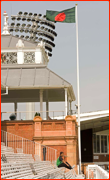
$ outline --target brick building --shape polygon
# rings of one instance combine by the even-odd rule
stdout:
[[[59,155],[60,151],[64,151],[65,155],[68,155],[67,160],[72,164],[78,165],[78,143],[77,122],[77,113],[76,116],[68,116],[67,115],[65,119],[60,120],[60,118],[56,120],[42,120],[42,118],[41,117],[37,117],[32,120],[18,121],[12,121],[6,120],[8,121],[2,121],[1,127],[2,129],[3,130],[17,135],[42,144],[42,145],[46,145],[57,150],[57,158]],[[88,164],[97,164],[101,166],[106,169],[109,165],[109,128],[108,130],[109,124],[108,126],[109,120],[108,111],[100,111],[98,112],[86,113],[82,113],[81,116],[81,145],[82,169],[84,172],[84,167]],[[103,127],[102,125],[101,125],[103,121],[104,121]]]
[[[2,124],[2,130],[6,131],[11,133],[31,140],[53,148],[57,150],[57,158],[62,150],[68,157],[67,156],[68,161],[72,164],[78,164],[77,159],[78,148],[77,143],[77,128],[76,117],[74,116],[68,116],[64,119],[66,120],[43,120],[39,117],[36,117],[36,119],[29,121],[3,121]]]

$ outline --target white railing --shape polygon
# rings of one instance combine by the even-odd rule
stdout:
[[[86,168],[86,179],[109,179],[109,173],[99,166],[97,165],[88,165]]]
[[[11,114],[15,114],[16,116],[16,120],[33,120],[33,119],[35,115],[36,111],[19,111],[15,112],[1,112],[1,121],[7,120],[11,119],[9,118]],[[40,112],[40,116],[41,116],[43,120],[59,119],[65,119],[65,111],[38,111],[39,114]],[[68,115],[71,115],[76,114],[76,111],[72,110],[68,112]]]
[[[19,111],[15,112],[1,112],[1,118],[2,122],[3,120],[7,120],[11,119],[9,118],[11,114],[15,114],[16,116],[16,120],[33,120],[33,119],[35,115],[36,111]],[[44,121],[45,120],[55,119],[60,116],[63,120],[65,117],[65,112],[63,111],[38,111],[36,112],[41,114],[40,115]]]
[[[46,146],[45,146],[41,144],[21,137],[10,133],[5,131],[1,130],[1,142],[3,142],[4,143],[6,147],[11,147],[13,148],[15,153],[21,153],[28,154],[32,154],[32,155],[35,161],[36,160],[40,160],[49,161],[53,162],[56,161],[57,157],[57,150],[53,148]]]

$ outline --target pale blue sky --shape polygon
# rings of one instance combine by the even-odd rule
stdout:
[[[3,29],[3,12],[6,10],[10,18],[11,14],[16,15],[19,11],[45,14],[47,10],[54,10],[59,11],[70,8],[75,6],[75,3],[78,3],[78,15],[79,37],[79,59],[80,67],[79,65],[80,71],[80,96],[81,112],[87,112],[91,111],[104,110],[109,108],[109,2],[93,1],[87,1],[89,2],[84,1],[80,2],[76,1],[64,1],[54,2],[46,1],[48,2],[40,1],[35,1],[37,2],[32,1],[22,2],[17,1],[15,2],[7,1],[1,3],[1,25]],[[60,23],[56,23],[56,27],[55,31],[56,31],[58,35],[55,39],[56,46],[53,50],[53,55],[50,60],[48,67],[49,68],[56,73],[66,80],[70,82],[73,86],[76,97],[76,101],[72,105],[72,109],[75,109],[75,105],[77,102],[77,87],[76,64],[76,28],[75,24]],[[56,104],[52,103],[50,106],[50,110],[64,110],[64,103]],[[5,104],[1,106],[3,111],[7,109],[11,111],[13,107]],[[25,109],[25,105],[19,105],[19,110]],[[9,17],[9,24],[11,21]],[[38,105],[35,106],[38,108]]]

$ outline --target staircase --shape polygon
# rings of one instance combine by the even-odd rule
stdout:
[[[2,162],[15,163],[26,162],[30,162],[30,163],[34,162],[34,160],[32,156],[32,154],[28,154],[18,153],[14,153],[14,151],[11,147],[7,147],[6,148],[5,143],[1,142],[1,162],[4,163]]]

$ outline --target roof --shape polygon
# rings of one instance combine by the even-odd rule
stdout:
[[[45,66],[44,65],[40,65],[32,64],[34,65],[28,64],[24,64],[20,65],[16,64],[17,65],[11,64],[13,65],[2,65],[1,70],[1,81],[6,85],[4,86],[8,86],[9,90],[30,89],[55,89],[68,88],[68,91],[72,100],[75,100],[75,96],[72,85],[68,82],[56,74]]]
[[[83,121],[87,121],[100,118],[107,117],[109,116],[109,110],[99,110],[101,111],[90,112],[86,113],[88,112],[85,113],[81,113],[80,116],[80,121],[82,122]],[[77,113],[76,116],[77,117],[78,117]]]
[[[16,44],[19,42],[17,41],[21,38],[16,37],[12,35],[1,35],[1,49],[11,48],[15,49],[13,48],[16,48]],[[36,47],[36,44],[32,42],[31,43],[31,39],[30,41],[22,39],[21,39],[23,43],[24,43],[24,47],[29,47],[33,48]]]
[[[85,113],[81,113],[80,116],[81,130],[92,129],[93,127],[94,131],[95,132],[101,131],[109,129],[109,110],[104,110],[100,111],[92,112]],[[77,118],[77,115],[76,116]]]

